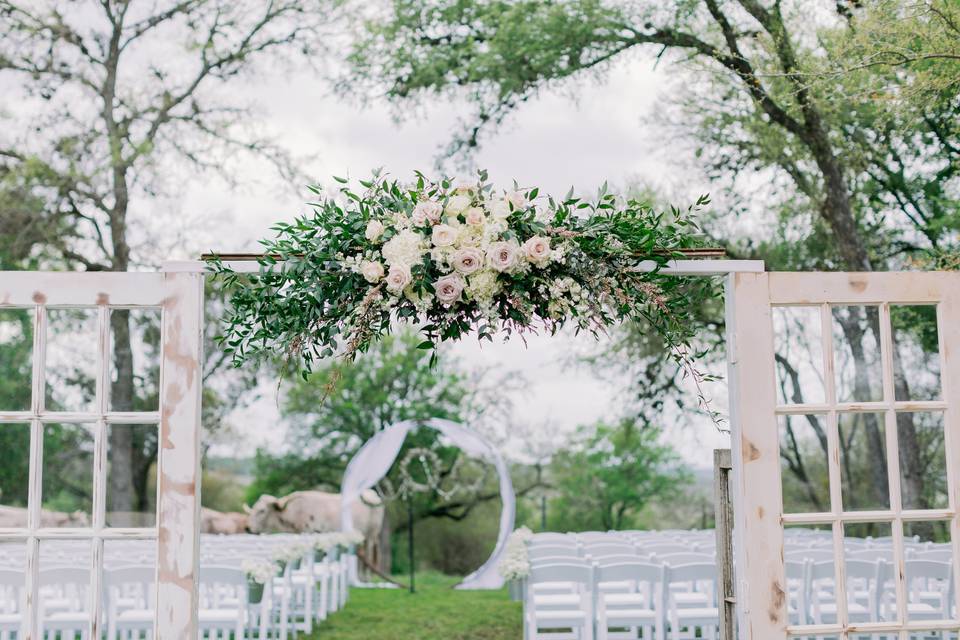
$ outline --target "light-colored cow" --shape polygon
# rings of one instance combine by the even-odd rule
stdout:
[[[201,533],[216,534],[239,534],[244,533],[247,529],[247,523],[248,517],[246,514],[237,512],[221,512],[205,507],[201,509]]]
[[[88,527],[90,523],[88,515],[81,511],[69,513],[41,510],[40,519],[40,526],[46,528],[75,527]],[[23,528],[27,526],[27,508],[0,505],[0,527]]]
[[[298,491],[281,498],[262,494],[252,507],[244,506],[249,517],[247,527],[251,533],[291,532],[289,533],[340,531],[341,494],[318,491]],[[375,566],[379,560],[379,544],[384,515],[382,499],[373,490],[366,490],[351,506],[354,528],[365,536],[364,551],[365,558]]]

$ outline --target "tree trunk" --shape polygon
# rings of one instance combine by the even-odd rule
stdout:
[[[141,497],[137,495],[135,479],[134,448],[133,429],[128,425],[111,425],[109,440],[109,481],[110,498],[108,510],[129,512],[136,511],[143,502],[146,492],[144,486]],[[113,352],[114,379],[111,384],[110,411],[132,411],[134,394],[133,361],[129,321],[129,312],[125,310],[113,310],[110,317]]]

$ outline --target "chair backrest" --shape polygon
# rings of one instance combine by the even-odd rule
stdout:
[[[25,594],[24,590],[25,586],[25,572],[11,569],[0,569],[0,614],[15,614],[21,611]]]
[[[199,584],[202,603],[202,608],[213,609],[225,608],[234,609],[238,603],[241,610],[246,607],[248,598],[246,576],[242,570],[234,567],[216,566],[201,567],[199,571]]]
[[[718,572],[716,564],[712,563],[693,563],[674,566],[666,566],[665,571],[665,579],[669,585],[688,583],[699,587],[708,582],[710,587],[706,592],[710,597],[711,606],[716,606],[716,583]]]
[[[595,557],[618,554],[619,555],[637,555],[637,549],[633,545],[621,543],[604,543],[602,544],[586,544],[583,548],[583,554]]]
[[[905,563],[905,575],[908,589],[914,581],[919,580],[927,581],[932,580],[940,581],[947,585],[952,578],[952,565],[948,562],[928,560],[907,559]]]
[[[591,559],[597,566],[606,566],[620,564],[628,564],[640,562],[647,564],[653,564],[646,561],[644,557],[635,554],[627,555],[608,555],[593,557]]]
[[[691,545],[673,544],[656,544],[640,543],[638,546],[639,552],[647,554],[655,554],[659,555],[664,554],[692,552]]]
[[[138,598],[143,608],[154,608],[156,596],[155,584],[156,578],[156,571],[154,567],[139,565],[137,566],[117,567],[104,571],[104,589],[110,602],[121,596],[134,596]]]
[[[595,568],[595,578],[597,582],[631,581],[653,583],[664,583],[664,566],[634,561],[629,563],[602,565]]]
[[[661,554],[657,553],[652,556],[653,561],[667,564],[672,566],[689,564],[710,563],[715,563],[715,556],[708,554],[692,552],[679,553]]]
[[[572,564],[586,566],[590,565],[590,561],[585,558],[574,556],[549,556],[545,557],[528,559],[531,566],[540,566],[560,564]]]
[[[793,549],[785,552],[784,556],[786,560],[799,561],[810,561],[815,563],[832,561],[834,555],[832,547],[830,548],[815,548]]]
[[[57,599],[66,603],[66,608],[71,611],[89,611],[91,603],[89,598],[90,586],[90,570],[85,567],[52,567],[39,570],[38,577],[38,588],[54,588],[57,592]]]
[[[550,545],[530,547],[527,552],[528,558],[531,560],[544,557],[566,557],[575,558],[579,556],[577,548],[573,547]]]
[[[585,590],[591,590],[594,582],[594,568],[588,564],[580,563],[557,563],[537,566],[532,566],[527,581],[529,585],[546,582],[566,582],[579,585]]]

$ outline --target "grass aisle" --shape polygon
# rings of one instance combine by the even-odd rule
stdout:
[[[416,575],[417,593],[396,589],[353,589],[346,608],[332,616],[318,627],[310,637],[321,640],[518,640],[522,637],[522,613],[520,603],[509,601],[506,589],[494,591],[456,591],[451,588],[458,582],[457,578],[434,573],[425,573]]]

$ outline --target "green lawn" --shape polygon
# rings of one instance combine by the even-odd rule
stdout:
[[[425,573],[416,575],[417,594],[398,589],[353,589],[346,608],[334,614],[318,627],[309,638],[324,640],[516,640],[522,637],[522,613],[520,603],[509,601],[506,589],[494,591],[455,591],[451,587],[458,582],[456,578],[435,573]]]

